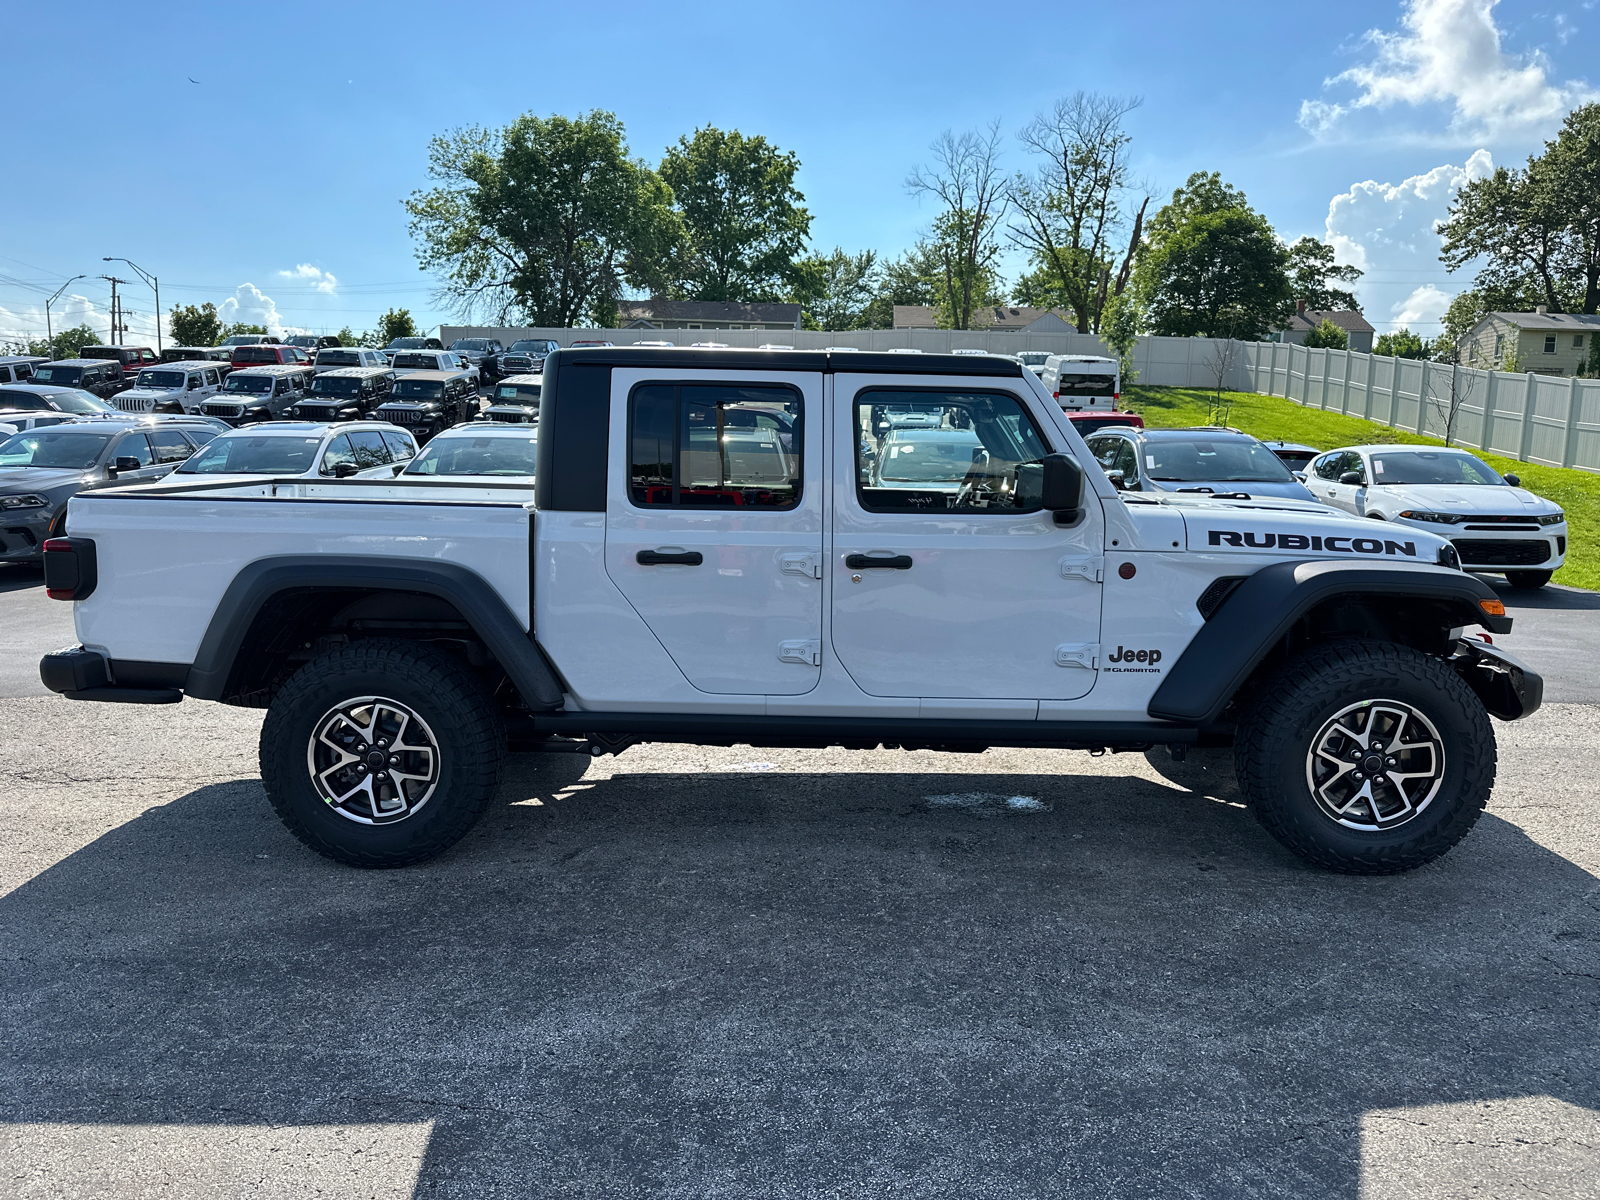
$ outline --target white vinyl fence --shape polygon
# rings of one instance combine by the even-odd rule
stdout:
[[[1252,391],[1434,437],[1450,436],[1451,443],[1540,464],[1600,471],[1600,380],[1510,373],[1282,343],[1242,342],[1220,339],[1141,336],[1133,357],[1138,385],[1215,388]],[[440,334],[447,345],[458,337],[494,337],[506,344],[518,338],[549,338],[564,346],[578,339],[604,339],[623,346],[646,340],[667,340],[684,347],[698,340],[748,348],[773,343],[803,349],[850,346],[867,352],[909,347],[936,354],[967,348],[1005,353],[1029,350],[1115,357],[1096,335],[932,330],[825,332],[798,330],[691,330],[444,327]]]

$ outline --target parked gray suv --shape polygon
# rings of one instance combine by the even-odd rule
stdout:
[[[63,424],[20,432],[0,443],[0,562],[38,561],[46,538],[63,534],[67,499],[83,490],[161,479],[219,433],[218,423],[202,419],[132,417],[122,420],[108,418]]]

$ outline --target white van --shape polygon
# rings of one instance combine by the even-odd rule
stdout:
[[[1066,411],[1116,410],[1120,394],[1120,373],[1118,359],[1083,355],[1050,355],[1046,360],[1040,378],[1046,388]]]
[[[382,350],[356,347],[328,347],[316,351],[314,370],[319,374],[329,371],[351,368],[389,368],[389,361]]]
[[[226,372],[221,364],[213,360],[195,360],[165,363],[140,369],[133,387],[112,396],[111,403],[124,412],[146,413],[156,411],[169,412],[198,413],[202,404],[217,395]]]
[[[26,383],[32,380],[35,367],[51,360],[41,356],[0,356],[0,384],[11,383]]]

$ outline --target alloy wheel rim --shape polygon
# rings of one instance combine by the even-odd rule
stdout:
[[[391,825],[415,815],[431,798],[438,786],[440,766],[439,743],[426,722],[410,707],[385,697],[365,696],[345,700],[327,711],[314,725],[307,749],[307,766],[315,791],[333,812],[358,824]]]
[[[1446,759],[1441,736],[1427,716],[1409,703],[1386,699],[1371,699],[1349,705],[1326,720],[1311,743],[1306,758],[1306,779],[1313,797],[1322,813],[1340,825],[1364,832],[1389,831],[1418,817],[1436,797],[1442,785]]]

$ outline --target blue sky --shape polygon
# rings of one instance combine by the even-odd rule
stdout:
[[[1000,120],[1008,135],[1057,98],[1079,89],[1144,97],[1130,121],[1138,172],[1163,199],[1194,170],[1220,170],[1288,238],[1331,235],[1343,258],[1370,271],[1359,290],[1369,319],[1381,330],[1402,322],[1432,334],[1447,298],[1470,282],[1443,272],[1431,228],[1463,178],[1535,151],[1572,104],[1598,97],[1600,65],[1581,52],[1600,43],[1597,0],[1358,0],[1342,5],[1046,4],[1011,10],[923,1],[916,4],[700,5],[670,13],[663,5],[343,5],[28,4],[13,12],[1,90],[8,122],[9,186],[0,190],[0,338],[43,331],[42,298],[74,274],[107,272],[102,255],[124,255],[161,278],[163,305],[216,301],[233,317],[316,331],[368,327],[387,306],[410,306],[422,326],[449,320],[416,262],[400,199],[424,186],[428,137],[463,124],[502,125],[524,111],[571,114],[606,107],[623,119],[633,153],[655,163],[666,145],[705,123],[761,135],[799,156],[814,246],[901,252],[933,215],[902,184],[936,135]],[[108,286],[93,277],[73,285],[53,309],[57,324],[103,320]],[[151,295],[141,284],[126,290],[136,332],[150,333]],[[1008,137],[1007,166],[1030,165]]]

